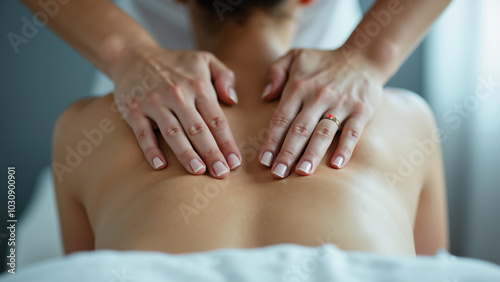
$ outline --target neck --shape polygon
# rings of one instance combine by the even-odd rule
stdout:
[[[264,12],[256,12],[246,19],[244,23],[237,23],[236,20],[228,19],[219,27],[217,31],[209,31],[203,24],[202,17],[194,17],[194,21],[195,33],[198,47],[203,50],[210,51],[230,68],[234,67],[240,69],[261,69],[265,71],[269,64],[281,56],[284,55],[291,45],[297,24],[294,17],[276,19],[271,17]]]

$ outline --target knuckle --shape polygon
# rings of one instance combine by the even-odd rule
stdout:
[[[290,120],[285,116],[282,114],[278,113],[276,114],[275,114],[272,121],[272,125],[276,127],[287,128],[288,128],[290,124]]]
[[[203,153],[204,157],[209,159],[214,158],[219,156],[220,152],[218,148],[212,147],[214,148],[210,148]]]
[[[167,127],[164,132],[167,138],[174,138],[180,136],[182,133],[182,128],[181,130],[180,126],[174,125],[173,126]]]
[[[269,148],[276,148],[279,144],[279,139],[275,136],[273,135],[268,137],[265,142],[265,146]]]
[[[360,134],[360,130],[359,130],[356,128],[350,128],[344,133],[344,137],[348,139],[349,140],[356,142],[359,140]]]
[[[207,129],[207,126],[204,124],[206,123],[198,122],[196,123],[195,123],[190,126],[189,125],[188,133],[190,136],[194,136],[205,133]]]
[[[319,103],[323,103],[330,100],[331,99],[333,95],[333,91],[331,87],[327,85],[326,86],[322,86],[318,89],[317,94],[315,98],[315,102]]]
[[[182,97],[182,91],[183,93],[181,86],[179,85],[170,85],[170,89],[173,94],[177,97],[178,95],[178,97]]]
[[[316,152],[312,150],[308,150],[303,154],[302,158],[304,159],[315,160],[313,159],[321,160],[322,156],[321,158],[320,155]]]
[[[136,135],[138,141],[141,142],[145,141],[146,140],[150,137],[152,136],[153,132],[150,130],[145,128],[141,128],[137,130]]]
[[[224,141],[219,144],[219,148],[224,151],[225,150],[233,147],[233,143],[231,141],[227,140],[228,141]]]
[[[205,92],[203,91],[207,89],[207,84],[205,80],[200,78],[193,78],[195,79],[191,79],[190,83],[192,87],[196,90],[200,92]]]
[[[323,126],[319,126],[314,134],[314,137],[318,137],[324,139],[331,139],[333,135],[333,131],[327,126],[325,125],[321,125]]]
[[[178,85],[170,84],[168,87],[168,89],[174,100],[178,102],[184,102],[184,98],[185,98],[183,94],[182,87]]]
[[[371,109],[366,103],[361,101],[356,101],[353,106],[353,110],[356,114],[361,115],[370,115],[371,111]]]
[[[187,148],[183,150],[182,151],[179,155],[179,159],[186,160],[191,160],[194,156],[195,155],[193,150],[188,148]]]
[[[348,156],[352,155],[352,148],[351,148],[347,146],[341,146],[343,147],[339,148],[339,154],[345,157]]]
[[[151,93],[147,96],[147,101],[148,103],[156,105],[161,103],[161,98],[159,93],[155,91]]]
[[[281,152],[281,156],[287,161],[293,161],[295,160],[297,156],[296,153],[288,149],[283,149]]]
[[[337,93],[339,94],[335,95],[336,97],[335,101],[337,102],[335,103],[341,107],[346,107],[349,102],[348,95],[345,93]]]
[[[302,91],[308,87],[309,83],[310,82],[306,79],[297,79],[293,81],[291,85],[292,89],[294,92],[298,92]]]
[[[204,51],[199,51],[195,53],[197,54],[196,55],[198,59],[207,60],[211,58],[212,54],[210,52]]]
[[[125,110],[128,111],[129,114],[134,116],[138,116],[139,115],[141,111],[137,103],[135,102],[130,102],[132,103],[128,103],[125,107]]]
[[[220,115],[209,120],[208,125],[209,126],[211,130],[220,130],[226,128],[227,123],[226,122],[225,118],[221,117]]]
[[[292,127],[291,132],[293,135],[298,137],[305,138],[309,137],[310,134],[306,124],[301,122],[299,122]]]

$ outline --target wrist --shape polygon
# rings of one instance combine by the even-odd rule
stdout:
[[[101,60],[104,64],[106,69],[104,70],[113,81],[122,72],[125,67],[134,61],[146,57],[150,50],[156,50],[161,47],[159,45],[154,39],[150,37],[128,40],[119,36],[114,35],[104,39],[101,48]]]
[[[385,40],[380,40],[376,42],[371,42],[367,45],[362,47],[355,47],[360,44],[353,44],[352,42],[348,41],[340,48],[346,57],[350,60],[360,61],[365,67],[369,69],[375,74],[375,78],[384,84],[392,77],[394,70],[395,60],[397,56],[398,49],[397,45]]]

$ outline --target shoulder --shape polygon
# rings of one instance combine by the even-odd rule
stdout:
[[[83,157],[91,153],[96,142],[100,140],[100,132],[111,129],[113,125],[113,120],[117,114],[112,112],[111,110],[103,111],[104,108],[110,109],[110,104],[113,100],[109,95],[101,98],[91,98],[83,99],[73,103],[64,110],[59,117],[54,127],[52,147],[52,167],[54,175],[61,183],[62,178],[69,179],[75,175],[74,170],[81,165]]]
[[[386,153],[392,161],[386,164],[395,177],[390,179],[399,179],[395,182],[391,181],[391,184],[398,183],[406,187],[411,182],[410,179],[414,179],[418,186],[422,188],[422,183],[427,179],[430,171],[438,166],[440,162],[442,134],[436,124],[434,115],[432,110],[428,103],[419,95],[415,93],[404,89],[389,88],[385,90],[383,101],[374,119],[377,119],[378,129],[380,129],[379,136],[385,140],[387,149]]]
[[[107,103],[111,112],[112,106],[111,104],[113,100],[111,95],[108,95],[100,98],[87,98],[79,100],[75,102],[70,105],[62,112],[57,121],[55,126],[54,137],[62,137],[70,135],[74,132],[75,129],[82,128],[76,125],[80,125],[92,117],[92,113],[96,113],[100,111]]]
[[[400,120],[399,124],[412,130],[411,136],[415,138],[421,137],[425,137],[437,130],[434,113],[426,100],[421,96],[409,90],[397,88],[386,88],[384,91],[384,99],[382,107],[393,113],[393,118]]]
[[[64,148],[64,144],[69,144],[78,141],[77,139],[81,137],[82,131],[90,131],[94,128],[98,128],[104,126],[108,123],[118,120],[120,116],[113,102],[114,100],[112,94],[98,98],[86,98],[73,103],[64,110],[59,117],[55,125],[53,139],[54,152],[61,148]]]
[[[425,99],[420,95],[416,93],[409,90],[398,88],[384,88],[386,102],[392,106],[409,113],[418,115],[420,117],[433,118],[433,113],[429,105]]]
[[[82,122],[81,115],[82,111],[83,111],[97,100],[97,98],[87,98],[75,102],[68,106],[60,115],[57,120],[54,128],[53,137],[53,152],[55,157],[60,148],[64,148],[64,144],[68,143],[74,138],[72,138],[75,133],[79,127],[78,124]]]

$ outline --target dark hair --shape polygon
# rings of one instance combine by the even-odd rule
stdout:
[[[277,16],[282,15],[276,8],[284,1],[282,0],[196,0],[197,4],[206,12],[211,16],[218,17],[220,21],[224,20],[227,17],[235,18],[239,21],[244,21],[252,11],[256,9],[260,9]]]

